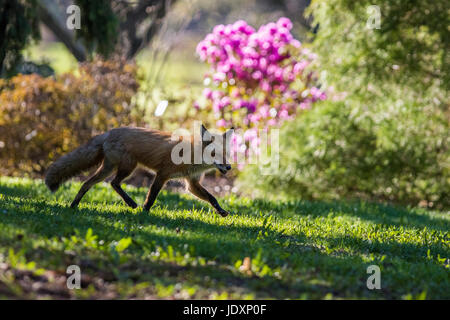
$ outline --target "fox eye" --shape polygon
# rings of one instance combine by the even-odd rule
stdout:
[[[215,157],[215,151],[214,149],[211,153],[211,156],[214,157]]]

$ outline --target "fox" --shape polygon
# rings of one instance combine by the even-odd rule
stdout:
[[[95,173],[84,182],[71,204],[70,208],[76,208],[85,194],[96,184],[106,179],[115,172],[115,176],[110,183],[112,187],[129,207],[136,208],[138,204],[121,188],[121,182],[133,173],[138,165],[144,166],[155,173],[155,177],[148,191],[143,206],[143,211],[149,211],[153,205],[160,191],[168,180],[175,179],[185,179],[188,191],[200,199],[209,203],[220,216],[225,217],[230,213],[220,206],[216,198],[200,184],[205,172],[216,169],[225,174],[232,168],[229,160],[230,136],[234,131],[234,127],[222,134],[210,133],[202,123],[200,130],[200,140],[192,136],[181,136],[178,140],[173,138],[173,133],[139,127],[121,127],[112,129],[102,134],[93,137],[85,144],[58,159],[49,166],[45,176],[45,183],[51,192],[55,192],[64,182],[84,171],[97,166]],[[190,161],[174,162],[172,157],[174,149],[180,141],[193,150],[201,150],[202,154],[200,161],[194,159],[194,152],[186,155]]]

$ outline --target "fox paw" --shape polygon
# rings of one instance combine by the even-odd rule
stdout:
[[[138,205],[135,203],[131,203],[127,205],[131,206],[130,207],[134,209],[137,208]]]
[[[224,210],[220,210],[216,212],[223,217],[225,217],[229,215],[229,212],[228,212]]]

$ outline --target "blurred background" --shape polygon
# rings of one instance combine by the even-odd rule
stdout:
[[[294,89],[308,97],[314,88],[320,88],[327,96],[304,110],[289,110],[289,120],[275,123],[272,128],[280,128],[280,167],[274,174],[262,175],[258,166],[247,165],[228,178],[209,175],[211,189],[216,193],[236,192],[244,195],[285,199],[365,199],[428,207],[448,208],[450,188],[449,162],[449,37],[447,1],[381,1],[377,5],[367,1],[332,0],[328,1],[275,0],[221,1],[195,0],[78,1],[48,0],[0,0],[0,175],[42,177],[50,162],[88,140],[91,136],[117,126],[134,125],[166,130],[182,127],[190,129],[195,119],[215,128],[219,118],[232,122],[224,110],[219,114],[202,99],[212,65],[198,57],[197,46],[218,25],[244,20],[255,29],[286,16],[292,23],[291,36],[300,41],[303,55],[309,51],[314,61],[299,79],[303,86]],[[67,9],[73,4],[79,6],[81,15],[80,29],[68,29],[68,20],[74,12]],[[140,171],[128,181],[136,185],[149,184],[152,175]],[[271,93],[272,108],[278,109],[277,101],[284,93],[274,89]],[[257,105],[256,110],[246,110],[246,115],[256,113],[266,105]],[[248,125],[245,129],[262,127]]]

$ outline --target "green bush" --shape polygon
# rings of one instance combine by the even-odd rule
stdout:
[[[242,190],[251,190],[255,196],[271,196],[276,198],[331,199],[358,197],[375,200],[391,201],[416,205],[421,202],[430,206],[449,207],[448,190],[450,190],[448,136],[448,125],[444,113],[417,106],[412,106],[373,111],[351,107],[349,103],[327,101],[283,127],[280,136],[280,168],[268,175],[261,175],[257,165],[248,166],[238,179]]]
[[[445,17],[447,2],[443,0],[409,1],[386,0],[373,7],[370,0],[353,1],[349,0],[313,0],[308,10],[313,16],[313,25],[317,27],[312,46],[322,70],[320,81],[330,90],[330,99],[286,126],[281,133],[280,170],[268,176],[258,176],[258,168],[250,168],[241,176],[241,183],[256,189],[254,193],[292,198],[323,198],[327,199],[363,197],[375,200],[392,201],[417,205],[448,207],[450,184],[449,167],[450,161],[449,146],[449,107],[448,92],[449,80],[448,30]],[[377,7],[380,14],[379,28],[368,28],[367,24]]]

